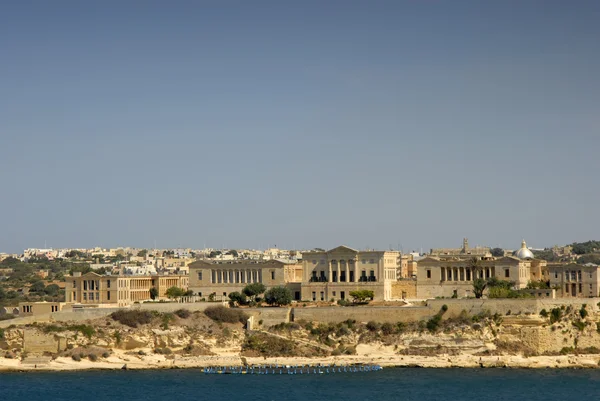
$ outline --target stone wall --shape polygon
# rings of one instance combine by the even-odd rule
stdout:
[[[300,320],[311,321],[316,321],[326,323],[336,323],[351,319],[361,322],[375,321],[380,322],[406,322],[427,319],[435,314],[429,307],[398,307],[388,306],[376,307],[361,306],[357,307],[322,307],[316,308],[312,307],[300,308],[295,308],[292,312],[295,323]]]
[[[38,354],[45,352],[50,352],[55,353],[67,349],[67,343],[66,338],[56,335],[42,333],[34,329],[23,329],[23,351]]]
[[[401,280],[396,282],[392,282],[391,291],[392,295],[392,299],[413,299],[417,298],[417,293],[416,280]]]

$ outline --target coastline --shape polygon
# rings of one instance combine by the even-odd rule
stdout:
[[[505,356],[442,355],[436,356],[410,356],[402,355],[380,356],[343,356],[311,358],[281,357],[277,358],[245,357],[234,355],[190,357],[177,357],[173,359],[168,359],[163,356],[135,356],[118,353],[110,357],[94,362],[87,360],[75,361],[71,358],[61,357],[46,363],[25,363],[16,359],[0,358],[0,372],[29,372],[33,371],[48,372],[102,370],[123,370],[124,364],[128,370],[192,369],[198,369],[210,366],[243,366],[244,360],[250,365],[278,364],[283,365],[315,365],[322,364],[327,365],[374,364],[387,368],[396,367],[409,368],[508,368],[531,369],[595,369],[600,368],[600,354],[522,357],[517,355]]]

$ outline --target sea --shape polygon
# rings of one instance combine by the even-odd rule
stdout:
[[[178,370],[50,372],[0,373],[0,401],[105,400],[170,400],[224,400],[298,400],[307,401],[318,400],[371,401],[399,400],[406,401],[460,400],[490,401],[505,400],[547,401],[552,400],[600,400],[600,370],[579,370],[461,369],[388,368],[377,372],[324,374],[315,375],[207,375],[196,369]]]

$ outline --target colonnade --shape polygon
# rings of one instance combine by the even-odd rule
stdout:
[[[237,284],[242,283],[262,283],[262,269],[211,269],[211,283],[233,283]]]
[[[495,267],[479,269],[475,269],[467,267],[441,267],[440,270],[441,277],[441,281],[472,281],[478,278],[486,278],[495,277]]]

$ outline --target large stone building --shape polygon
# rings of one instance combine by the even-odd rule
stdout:
[[[158,298],[165,298],[167,288],[176,287],[187,290],[189,285],[189,277],[185,275],[177,275],[127,276],[105,276],[92,272],[82,275],[76,272],[71,276],[66,276],[65,298],[68,303],[91,305],[110,304],[117,306],[128,306],[136,302],[151,300],[150,289],[154,287],[158,292]]]
[[[392,300],[392,283],[396,282],[398,270],[401,270],[400,251],[360,251],[342,246],[327,251],[313,251],[303,253],[303,275],[301,295],[302,300],[321,301],[348,299],[351,291],[364,289],[373,291],[375,300]]]
[[[558,297],[598,297],[600,289],[600,267],[596,265],[581,265],[573,263],[552,263],[547,266],[549,277],[550,287],[556,289]]]
[[[478,278],[483,278],[487,279],[493,277],[502,280],[513,282],[515,289],[522,289],[526,287],[529,281],[549,280],[545,261],[536,259],[523,241],[520,249],[511,256],[493,257],[483,247],[474,252],[469,250],[467,240],[461,252],[452,252],[430,255],[418,262],[417,271],[417,298],[454,297],[468,297],[473,296],[473,281]],[[473,259],[477,260],[477,265],[473,265]]]
[[[214,261],[199,260],[189,265],[190,275],[190,283],[189,287],[197,296],[208,297],[213,294],[219,299],[223,299],[233,292],[241,292],[246,285],[252,283],[263,283],[267,289],[278,286],[287,286],[292,292],[294,299],[300,300],[300,293],[301,265],[294,263],[286,263],[278,260],[260,261],[248,260]]]

